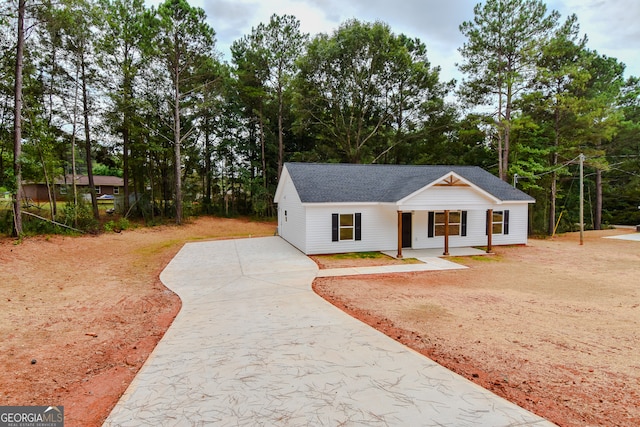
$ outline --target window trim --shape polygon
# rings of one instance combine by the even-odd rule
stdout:
[[[353,241],[355,238],[355,219],[353,214],[339,214],[339,241]],[[347,234],[350,237],[346,237]]]
[[[361,213],[332,213],[332,241],[335,242],[356,241],[360,241],[362,232],[361,225]],[[342,230],[351,230],[351,238],[342,238]],[[351,224],[343,225],[341,219],[348,216],[351,216]]]
[[[492,235],[509,235],[509,209],[504,210],[492,211],[492,216],[490,219],[487,214],[487,235],[488,233],[488,227],[491,227]],[[495,215],[501,215],[501,221],[495,221]],[[500,232],[495,232],[495,227],[500,225]]]
[[[460,217],[460,222],[453,222],[449,221],[450,231],[452,226],[458,226],[458,233],[449,233],[449,236],[454,236],[467,237],[467,210],[450,210],[449,215],[450,219],[452,213],[459,213]],[[437,222],[437,214],[444,214],[445,210],[441,210],[437,211],[428,211],[428,238],[440,237],[444,237],[444,233],[440,234],[436,232],[438,226],[444,226],[444,222]]]

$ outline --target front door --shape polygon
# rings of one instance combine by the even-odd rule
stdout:
[[[412,245],[412,215],[409,211],[409,213],[402,213],[402,248],[410,248]]]

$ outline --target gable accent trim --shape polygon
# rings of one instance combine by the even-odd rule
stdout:
[[[448,186],[469,187],[491,201],[496,204],[502,204],[502,200],[492,195],[475,184],[452,171],[435,180],[416,191],[396,202],[396,206],[400,207],[409,200],[418,194],[432,187],[441,186]],[[439,185],[444,182],[447,183],[449,182],[456,184],[450,184]]]

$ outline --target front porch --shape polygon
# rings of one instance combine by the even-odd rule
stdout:
[[[410,251],[424,251],[426,257],[454,256],[464,256],[491,253],[493,248],[493,236],[495,232],[499,234],[508,234],[509,220],[509,210],[497,211],[490,209],[483,210],[445,209],[431,209],[397,210],[397,250],[394,254],[388,253],[392,257],[400,259],[406,257]],[[486,246],[485,252],[474,248],[473,246]],[[436,244],[436,246],[425,248],[426,239],[430,245]],[[452,238],[453,244],[449,245]]]
[[[420,249],[402,248],[402,258],[414,258],[418,259],[427,258],[440,258],[444,256],[442,248]],[[456,247],[450,248],[448,256],[468,256],[489,255],[493,255],[483,250],[471,247]],[[397,251],[382,251],[382,253],[393,258],[397,258]]]

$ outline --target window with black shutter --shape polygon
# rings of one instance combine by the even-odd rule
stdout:
[[[502,211],[493,211],[493,214],[487,224],[491,223],[492,230],[492,234],[497,235],[501,234],[508,235],[509,233],[509,210]]]
[[[449,236],[466,236],[467,230],[467,211],[449,211]],[[431,238],[435,236],[444,236],[445,232],[445,211],[433,211],[428,213],[428,237]]]
[[[504,212],[503,219],[504,224],[503,231],[504,234],[507,235],[509,234],[509,210],[505,210]]]
[[[429,212],[428,213],[428,236],[429,238],[433,238],[434,236],[435,222],[435,212],[431,211]]]
[[[467,211],[462,211],[461,214],[461,227],[460,225],[461,236],[467,236]]]
[[[336,242],[337,241],[361,240],[362,229],[361,226],[361,213],[356,213],[354,214],[332,214],[332,241]]]

